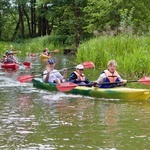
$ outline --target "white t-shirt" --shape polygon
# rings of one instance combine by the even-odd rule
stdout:
[[[63,77],[58,70],[52,70],[49,75],[48,83],[49,82],[54,82],[57,78],[61,80],[63,79]],[[43,73],[43,80],[44,82],[47,74],[47,71],[46,69]]]

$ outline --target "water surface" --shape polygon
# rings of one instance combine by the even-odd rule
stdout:
[[[97,99],[89,97],[84,97],[80,95],[75,95],[58,92],[52,92],[35,88],[31,82],[25,83],[20,83],[17,81],[17,77],[23,74],[40,74],[44,68],[45,64],[37,56],[35,59],[27,58],[23,60],[32,61],[32,69],[25,69],[22,67],[19,71],[13,72],[7,72],[3,70],[0,71],[0,145],[0,149],[21,150],[68,150],[72,149],[79,150],[88,150],[86,149],[98,150],[149,150],[150,144],[150,135],[149,131],[150,123],[150,103],[147,101],[127,101],[115,100]],[[72,64],[72,57],[57,56],[57,61],[60,65],[55,66],[59,69],[63,67],[70,67]],[[90,75],[94,72],[90,70],[86,72]]]

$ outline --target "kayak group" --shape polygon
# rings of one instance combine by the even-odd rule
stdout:
[[[74,94],[78,94],[82,95],[95,97],[100,98],[113,99],[117,99],[138,100],[148,100],[150,97],[150,91],[147,89],[139,89],[123,87],[124,86],[128,83],[133,82],[138,82],[140,83],[149,85],[150,83],[150,77],[144,77],[138,80],[133,80],[129,81],[122,79],[118,72],[117,71],[117,62],[114,60],[110,60],[107,64],[107,68],[101,72],[98,78],[94,81],[90,81],[86,76],[84,73],[84,69],[89,68],[93,68],[96,66],[92,63],[94,62],[88,61],[77,65],[77,66],[70,68],[64,68],[60,70],[56,70],[55,68],[56,62],[54,58],[51,58],[47,60],[47,61],[45,69],[42,73],[42,77],[38,78],[35,77],[37,76],[41,76],[41,74],[39,75],[23,75],[19,77],[18,76],[18,81],[22,83],[24,82],[28,82],[32,80],[33,86],[34,86],[38,88],[45,89],[52,91],[54,91],[58,90],[62,92],[65,92]],[[74,69],[74,71],[70,73],[70,74],[67,78],[67,71],[70,69]]]
[[[70,74],[68,78],[67,77],[67,70],[70,68],[64,68],[60,71],[64,72],[61,74],[58,69],[57,71],[55,68],[55,64],[56,64],[55,60],[52,58],[47,61],[46,69],[42,74],[42,78],[35,78],[35,76],[24,76],[18,80],[22,82],[31,80],[32,79],[33,86],[34,86],[41,89],[46,89],[51,91],[55,91],[58,90],[62,92],[65,92],[74,94],[78,94],[86,96],[96,97],[97,98],[111,99],[136,100],[148,100],[150,97],[150,90],[146,89],[139,89],[122,87],[126,85],[127,81],[121,78],[117,71],[117,62],[114,60],[110,60],[107,64],[107,69],[103,70],[100,74],[97,80],[95,81],[90,82],[83,72],[85,68],[90,68],[95,67],[93,63],[91,62],[85,62],[76,66],[74,71]],[[144,84],[150,84],[150,77],[144,77],[139,80],[132,80],[127,82],[138,82]]]
[[[43,73],[43,78],[42,78],[44,82],[56,83],[59,84],[66,81],[74,83],[80,86],[96,86],[100,88],[108,88],[112,87],[121,86],[125,85],[127,82],[127,80],[123,80],[116,70],[117,68],[117,62],[114,60],[110,60],[107,65],[107,69],[101,72],[99,78],[95,81],[90,82],[89,79],[88,80],[83,72],[84,70],[84,65],[80,64],[78,64],[75,68],[75,69],[70,75],[68,79],[67,78],[67,68],[64,68],[62,69],[63,75],[57,70],[53,68],[55,68],[55,60],[52,58],[47,61],[46,69]],[[119,82],[119,86],[118,84]],[[108,84],[109,83],[111,84]]]

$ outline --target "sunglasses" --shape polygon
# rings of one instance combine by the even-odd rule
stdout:
[[[48,63],[51,64],[55,64],[53,63]]]
[[[80,69],[78,70],[83,71],[85,69]]]

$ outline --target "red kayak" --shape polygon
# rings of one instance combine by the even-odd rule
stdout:
[[[30,57],[36,57],[36,54],[32,53],[31,52]]]
[[[19,68],[19,64],[15,63],[7,63],[5,64],[4,62],[2,65],[1,63],[1,68],[8,69],[14,69],[14,70]]]

